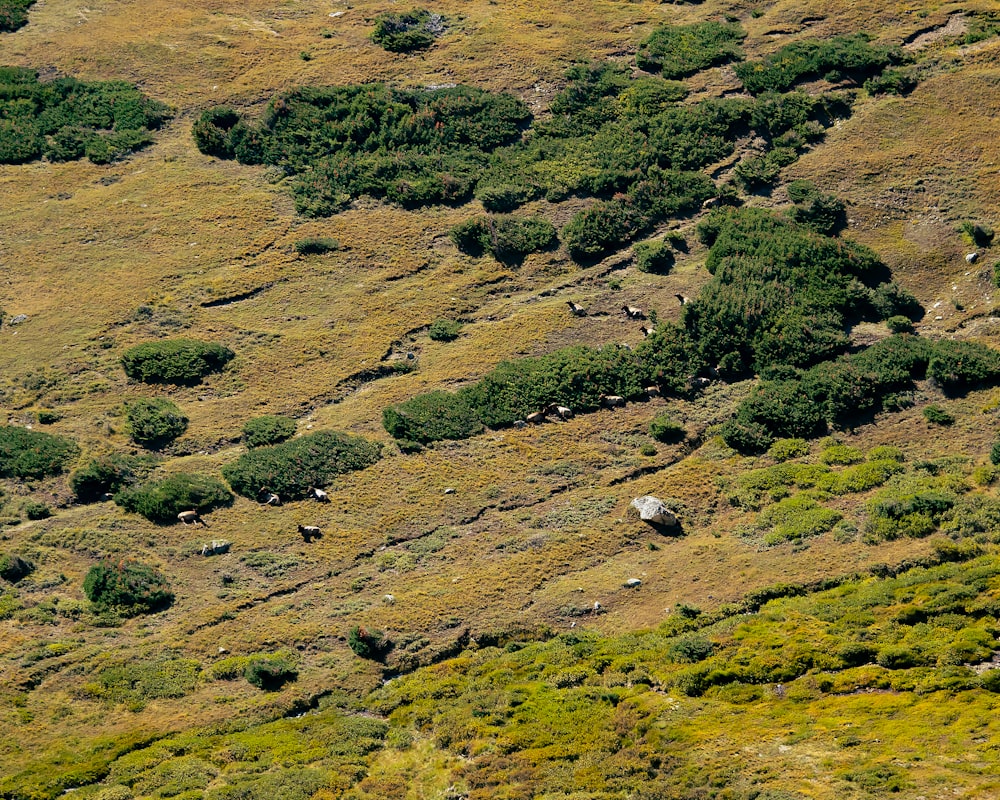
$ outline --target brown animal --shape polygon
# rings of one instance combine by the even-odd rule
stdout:
[[[602,406],[611,409],[625,406],[626,402],[624,398],[620,396],[613,396],[601,395],[599,399]]]
[[[555,404],[551,404],[544,410],[549,414],[557,416],[564,421],[570,419],[575,415],[571,408]]]
[[[280,506],[281,502],[279,496],[266,487],[262,487],[259,493],[260,498],[259,503],[266,506]]]
[[[321,529],[316,526],[309,526],[298,524],[298,531],[306,543],[310,543],[315,539],[320,539],[323,535]]]
[[[525,419],[529,424],[541,424],[547,421],[546,412],[544,410],[528,414]]]
[[[568,305],[573,315],[581,317],[587,316],[587,311],[584,307],[572,301],[567,301],[567,305]]]
[[[644,391],[647,396],[651,398],[656,397],[661,397],[661,392],[658,386],[648,386],[644,387]]]
[[[189,510],[178,513],[177,517],[184,525],[193,524],[200,524],[205,527],[209,527],[207,525],[201,517],[197,510]]]
[[[628,318],[636,320],[644,320],[646,317],[642,310],[636,307],[633,307],[626,304],[622,306],[622,309]]]

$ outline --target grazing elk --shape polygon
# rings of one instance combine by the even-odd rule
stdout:
[[[316,526],[298,524],[298,531],[306,543],[310,543],[315,539],[320,539],[323,535],[321,529]]]
[[[626,406],[626,402],[624,397],[613,395],[610,396],[606,395],[601,395],[599,398],[601,405],[606,408],[612,409]]]
[[[266,487],[262,487],[259,492],[259,504],[266,506],[280,506],[281,502],[279,496]]]
[[[652,398],[661,396],[660,388],[654,385],[644,387],[643,390],[647,397]]]
[[[556,404],[552,404],[545,408],[546,413],[555,415],[564,421],[570,419],[575,415],[571,408]]]
[[[626,304],[622,306],[622,310],[629,319],[638,320],[644,320],[646,317],[642,310],[636,307],[633,307]]]
[[[184,525],[193,524],[200,524],[204,527],[208,527],[197,510],[188,510],[178,513],[177,517]]]
[[[309,491],[312,496],[318,501],[324,503],[329,503],[330,499],[328,493],[321,489],[314,487],[310,487]]]
[[[582,317],[587,316],[586,308],[572,301],[567,301],[567,305],[569,306],[571,313],[578,317]]]
[[[547,421],[546,412],[543,410],[529,414],[525,416],[526,421],[531,424],[541,424]]]

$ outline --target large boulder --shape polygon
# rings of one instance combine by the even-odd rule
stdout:
[[[658,498],[654,496],[644,496],[633,500],[631,505],[639,514],[641,520],[650,524],[669,527],[675,527],[679,524],[676,515]]]

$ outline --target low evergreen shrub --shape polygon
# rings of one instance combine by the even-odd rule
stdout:
[[[121,364],[128,377],[146,383],[160,383],[180,385],[197,385],[208,375],[221,370],[236,354],[219,344],[184,338],[177,338],[144,343],[130,348],[121,356]]]
[[[200,474],[178,473],[162,479],[124,488],[114,496],[114,502],[127,511],[139,514],[156,524],[173,524],[178,522],[177,515],[183,511],[190,510],[205,513],[232,503],[233,495],[217,478]]]
[[[476,257],[486,251],[499,261],[514,264],[520,264],[527,254],[550,248],[556,239],[556,228],[548,221],[538,217],[524,218],[507,215],[497,215],[472,219],[455,226],[451,232],[451,239],[461,251]]]
[[[382,661],[392,646],[392,642],[380,631],[360,626],[353,626],[348,633],[348,643],[353,652],[361,658],[377,661]]]
[[[83,592],[98,610],[114,612],[122,616],[131,616],[159,611],[173,603],[174,596],[166,577],[153,567],[133,560],[123,560],[117,561],[105,560],[93,566],[86,575],[83,584]]]
[[[37,0],[0,0],[0,32],[14,32],[28,23],[28,10]]]
[[[14,426],[0,426],[0,477],[26,479],[37,479],[61,473],[79,454],[79,447],[70,439],[56,435]]]
[[[383,426],[395,438],[402,441],[424,444],[439,440],[468,438],[481,432],[484,428],[483,422],[470,404],[467,394],[436,391],[417,396],[400,404],[386,408],[383,413]]]
[[[387,51],[401,53],[410,52],[429,48],[444,30],[444,18],[438,14],[433,14],[425,9],[417,8],[407,12],[389,12],[378,15],[375,19],[375,26],[370,36],[373,42]]]
[[[340,246],[339,241],[333,238],[327,237],[308,237],[303,239],[296,241],[294,247],[296,252],[300,255],[321,255],[338,250]]]
[[[934,424],[944,426],[951,426],[955,421],[954,416],[943,408],[935,404],[932,404],[925,407],[922,412],[925,419]]]
[[[36,521],[48,518],[52,516],[52,509],[46,504],[39,501],[28,501],[24,507],[24,513],[28,520]]]
[[[253,499],[258,498],[263,487],[275,493],[283,500],[303,499],[309,495],[311,488],[329,485],[340,474],[366,468],[377,462],[381,455],[380,445],[360,437],[329,431],[323,431],[304,435],[275,445],[254,448],[223,468],[223,475],[238,494]]]
[[[297,427],[294,419],[279,415],[265,415],[248,420],[242,428],[243,440],[248,448],[252,448],[277,444],[286,440],[293,436]]]
[[[738,25],[711,21],[687,25],[660,25],[640,44],[636,57],[637,66],[646,71],[660,74],[667,79],[683,78],[705,68],[741,58],[742,54],[739,46],[746,34]]]
[[[275,654],[265,656],[257,656],[250,659],[245,668],[243,674],[247,681],[258,688],[268,691],[277,691],[286,683],[295,680],[298,676],[297,664],[285,654]]]
[[[658,241],[637,243],[633,248],[635,263],[638,270],[642,272],[662,275],[670,272],[675,262],[675,256],[669,245],[663,239]]]
[[[136,457],[123,454],[114,453],[93,458],[70,476],[70,486],[79,503],[99,502],[107,494],[112,494],[146,476],[156,463],[151,458]]]
[[[36,569],[35,565],[32,561],[17,554],[11,553],[0,554],[0,578],[10,583],[17,583],[32,573]]]
[[[170,443],[185,432],[189,421],[177,405],[167,398],[141,398],[127,403],[125,411],[126,428],[133,441],[148,449],[159,449]]]
[[[685,429],[682,424],[678,423],[668,412],[663,412],[655,417],[651,422],[649,428],[649,432],[652,437],[658,441],[665,443],[676,443],[684,440],[687,434]]]
[[[430,324],[428,331],[428,335],[431,340],[443,342],[450,342],[457,338],[460,332],[462,325],[459,321],[440,318]]]

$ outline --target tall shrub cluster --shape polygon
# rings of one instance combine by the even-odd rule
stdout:
[[[85,156],[95,163],[110,163],[152,142],[152,133],[170,116],[166,106],[143,95],[135,86],[121,81],[82,82],[70,77],[41,82],[36,71],[20,67],[0,67],[0,163],[19,164],[45,157],[53,161],[71,161]],[[13,17],[0,6],[0,26]]]
[[[223,467],[223,474],[236,493],[256,500],[264,487],[284,499],[301,499],[307,497],[312,487],[327,486],[340,474],[365,468],[377,462],[381,455],[379,444],[360,437],[329,431],[323,431],[305,435],[276,445],[256,447],[240,456],[236,461]]]
[[[207,375],[221,370],[236,354],[219,344],[184,338],[174,338],[144,343],[130,348],[121,356],[121,364],[128,377],[147,383],[159,383],[181,385],[196,385]]]
[[[79,447],[71,440],[65,437],[14,426],[0,426],[0,477],[35,479],[61,473],[79,454]]]
[[[123,560],[117,561],[105,560],[92,567],[85,576],[83,590],[88,599],[100,610],[111,610],[125,616],[156,612],[170,605],[175,597],[165,576],[153,567],[133,560]]]
[[[118,492],[114,497],[114,502],[127,511],[137,513],[158,524],[172,524],[177,522],[177,516],[181,511],[194,510],[200,513],[206,513],[216,508],[231,504],[233,499],[231,492],[216,478],[200,474],[178,473],[165,478],[127,487]]]
[[[431,46],[436,38],[444,31],[444,18],[438,14],[433,14],[425,9],[417,8],[407,12],[388,12],[375,17],[375,25],[370,37],[375,44],[390,52],[408,52],[425,49]]]
[[[711,21],[687,25],[661,25],[642,42],[636,55],[636,62],[640,69],[659,74],[668,79],[682,78],[709,67],[742,57],[739,45],[747,34],[738,25]]]

